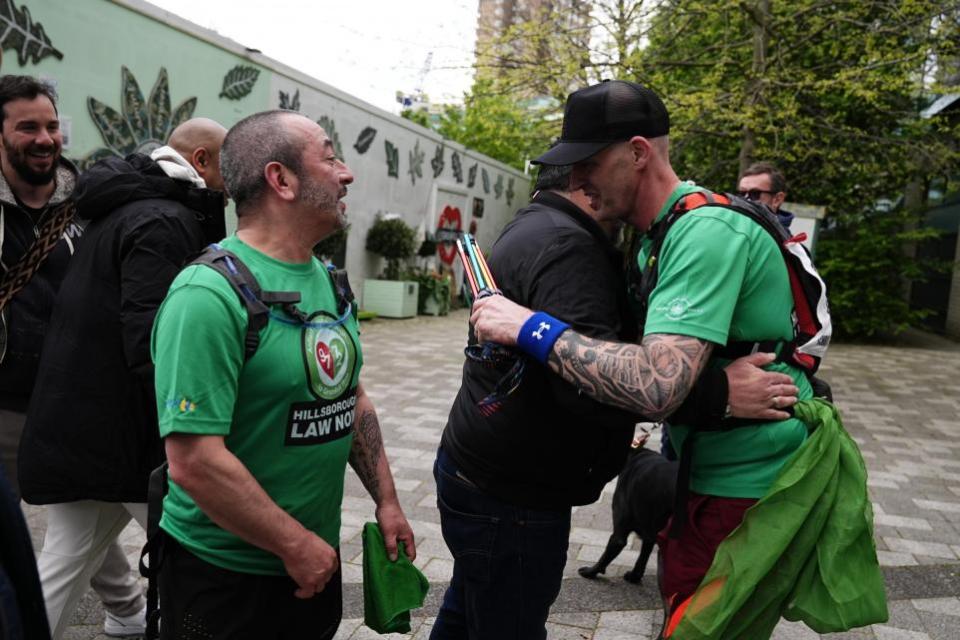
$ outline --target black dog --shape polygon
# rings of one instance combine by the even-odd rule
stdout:
[[[656,452],[640,447],[633,450],[618,478],[612,502],[613,522],[613,532],[601,557],[595,565],[588,567],[581,567],[578,571],[581,576],[592,579],[605,572],[608,565],[625,548],[629,533],[635,532],[642,541],[641,552],[633,569],[624,575],[624,579],[632,583],[640,583],[659,531],[664,527],[672,511],[677,475],[678,463],[667,459]]]

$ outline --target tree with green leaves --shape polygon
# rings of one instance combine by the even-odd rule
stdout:
[[[921,117],[922,108],[958,74],[958,1],[870,0],[839,2],[820,0],[665,0],[650,5],[634,0],[601,0],[593,3],[590,45],[581,47],[582,34],[557,29],[548,12],[537,21],[511,27],[496,50],[502,54],[477,60],[497,68],[493,85],[517,92],[531,86],[560,100],[570,88],[613,77],[641,82],[661,94],[671,114],[671,158],[680,175],[715,189],[732,189],[741,170],[756,159],[774,161],[790,179],[790,200],[827,206],[827,231],[820,240],[818,261],[827,276],[840,332],[871,334],[913,323],[920,317],[905,304],[878,305],[876,301],[902,297],[903,284],[920,276],[917,260],[900,250],[888,255],[890,261],[850,281],[839,253],[852,250],[865,257],[892,238],[894,246],[909,246],[931,234],[917,228],[926,176],[957,174],[956,122]],[[880,202],[893,203],[894,214],[877,209]],[[910,189],[920,197],[903,201]]]
[[[446,106],[438,119],[434,120],[425,112],[404,111],[401,115],[422,125],[433,129],[445,137],[521,170],[525,170],[526,162],[543,152],[547,147],[551,138],[550,129],[557,129],[556,124],[545,121],[544,114],[525,107],[524,101],[496,87],[493,82],[481,80],[475,83],[471,90],[465,97],[463,106],[451,105]]]

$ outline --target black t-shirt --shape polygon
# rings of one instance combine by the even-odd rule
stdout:
[[[491,416],[483,416],[475,404],[488,395],[510,366],[488,367],[469,360],[465,361],[461,388],[451,410],[441,443],[465,476],[489,494],[511,503],[534,508],[557,508],[594,502],[605,484],[617,474],[624,463],[637,417],[596,402],[534,360],[528,359],[522,383]],[[629,311],[622,274],[622,257],[594,220],[567,199],[555,193],[541,192],[509,223],[493,247],[488,259],[495,279],[507,297],[527,307],[546,312],[570,324],[574,330],[599,339],[629,341],[636,339],[636,324]]]

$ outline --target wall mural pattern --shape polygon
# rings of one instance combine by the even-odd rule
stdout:
[[[28,60],[35,65],[48,56],[52,56],[59,60],[63,60],[63,54],[54,47],[42,24],[34,22],[28,8],[24,4],[18,10],[13,0],[0,0],[0,26],[3,30],[3,34],[0,38],[0,50],[16,49],[20,67],[27,65]]]
[[[468,169],[468,177],[467,188],[473,188],[476,182],[477,171],[478,169],[478,164],[476,163]]]
[[[451,156],[451,168],[455,179],[458,184],[463,182],[463,174],[461,160],[460,156],[458,152],[454,151]]]
[[[234,67],[224,76],[222,89],[219,98],[226,98],[230,100],[238,100],[250,94],[260,74],[260,70],[254,67],[242,65],[238,65]]]
[[[361,132],[358,136],[353,148],[360,154],[364,154],[368,150],[377,134],[377,130],[373,127],[367,126]]]
[[[385,140],[385,148],[387,164],[387,174],[389,177],[398,178],[399,174],[399,152],[396,146],[389,140]]]
[[[279,91],[279,109],[295,111],[299,111],[300,107],[300,102],[299,89],[297,89],[292,97],[284,91]]]
[[[497,179],[493,187],[494,190],[495,198],[499,199],[503,193],[504,183],[504,178],[502,174],[498,174]]]
[[[490,178],[486,168],[481,168],[481,175],[482,181],[483,191],[488,194],[490,193]]]
[[[106,146],[90,153],[78,163],[81,169],[85,169],[98,160],[111,155],[123,156],[135,152],[148,154],[165,143],[170,133],[183,122],[191,118],[197,103],[197,97],[187,98],[171,111],[171,106],[167,71],[162,66],[147,101],[145,100],[134,75],[123,65],[122,70],[122,103],[120,112],[92,97],[87,100],[88,110]]]
[[[425,158],[425,152],[420,149],[419,138],[415,144],[415,148],[409,152],[408,156],[410,165],[408,172],[411,178],[411,183],[415,184],[417,178],[423,178],[422,166]]]
[[[436,178],[442,174],[445,164],[444,155],[444,150],[443,146],[438,146],[436,149],[435,154],[431,162],[431,166],[433,170],[433,177]]]
[[[515,178],[512,177],[508,179],[507,185],[506,196],[508,205],[512,205],[513,197],[514,199],[515,194],[514,190]]]

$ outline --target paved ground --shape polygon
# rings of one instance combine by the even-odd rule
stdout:
[[[870,472],[869,486],[875,507],[877,552],[886,574],[891,620],[885,625],[822,637],[889,640],[960,639],[960,430],[960,345],[928,336],[915,335],[898,346],[834,345],[823,369],[824,377],[830,380],[847,426],[860,445]],[[441,319],[378,320],[363,324],[365,363],[362,378],[379,411],[388,450],[403,505],[418,537],[418,564],[433,584],[426,606],[415,615],[413,638],[427,638],[437,605],[451,572],[451,560],[440,535],[431,467],[449,407],[458,387],[467,317],[463,310]],[[577,568],[598,558],[609,536],[612,483],[597,504],[575,509],[566,579],[549,625],[549,639],[635,640],[652,637],[660,617],[653,578],[636,587],[619,578],[632,566],[639,549],[635,543],[618,558],[603,579],[588,582],[575,574]],[[362,626],[360,530],[364,522],[373,519],[373,506],[352,471],[348,471],[341,549],[344,562],[345,618],[337,640],[380,637]],[[101,638],[103,612],[93,596],[88,593],[66,637],[73,639]],[[783,623],[774,636],[778,640],[820,638],[804,626]],[[134,524],[124,532],[122,542],[131,558],[137,556],[144,536]],[[43,539],[43,510],[25,506],[36,546]]]

